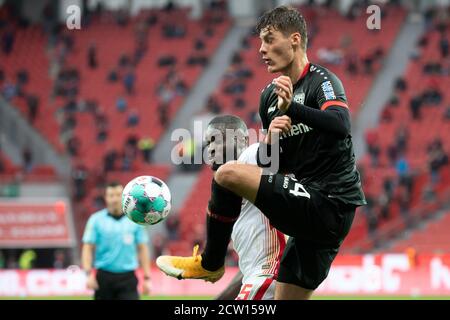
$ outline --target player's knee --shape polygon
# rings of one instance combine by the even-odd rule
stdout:
[[[230,163],[223,164],[216,172],[214,177],[217,183],[221,186],[228,189],[233,189],[234,186],[238,184],[238,176],[234,167],[235,167],[235,163]]]

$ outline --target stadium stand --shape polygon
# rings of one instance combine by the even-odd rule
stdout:
[[[11,54],[0,53],[2,63],[4,95],[60,153],[70,153],[73,167],[74,203],[75,212],[83,218],[77,220],[78,236],[84,225],[85,219],[99,204],[97,190],[108,179],[119,180],[124,183],[141,174],[153,174],[165,180],[170,174],[171,165],[151,165],[151,150],[183,102],[183,97],[196,81],[208,61],[208,57],[216,50],[231,23],[226,12],[211,9],[198,21],[188,19],[188,9],[167,9],[142,10],[136,17],[122,16],[118,13],[105,12],[92,16],[81,32],[73,32],[64,28],[56,33],[45,33],[40,26],[17,28],[17,21],[9,21],[15,28],[15,42]],[[29,177],[36,177],[52,168],[34,167]],[[5,89],[10,87],[11,91],[10,97]],[[10,174],[17,169],[8,168]]]
[[[448,232],[450,224],[450,213],[448,210],[441,218],[430,222],[422,229],[415,230],[412,234],[405,239],[397,241],[390,250],[394,252],[404,252],[412,248],[417,253],[441,253],[450,251],[450,236]]]
[[[364,190],[370,202],[364,210],[366,218],[356,222],[344,244],[348,249],[355,245],[358,250],[367,251],[400,234],[406,229],[414,228],[420,220],[431,215],[437,210],[448,203],[450,192],[450,171],[448,159],[450,148],[449,138],[450,122],[446,114],[450,101],[450,97],[445,89],[448,85],[448,54],[441,47],[441,43],[449,40],[448,29],[450,25],[448,20],[442,21],[437,18],[436,12],[432,12],[428,28],[421,38],[402,79],[398,80],[391,100],[382,113],[378,127],[368,132],[366,138],[368,153],[359,163],[364,174]],[[418,238],[433,228],[418,232]],[[416,239],[413,235],[408,243],[412,245]],[[406,245],[398,245],[397,249],[406,248]]]

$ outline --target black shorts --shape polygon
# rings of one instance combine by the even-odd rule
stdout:
[[[102,270],[98,270],[96,276],[97,281],[99,286],[98,290],[95,291],[94,296],[94,300],[139,300],[139,294],[137,288],[138,284],[138,280],[136,276],[134,271],[121,273],[114,273]]]
[[[316,289],[327,276],[332,263],[338,252],[340,246],[350,229],[354,216],[356,207],[352,205],[347,205],[340,201],[331,197],[327,193],[300,183],[293,177],[282,174],[262,175],[255,204],[269,220],[272,226],[290,237],[281,260],[278,276],[278,281],[297,285],[306,289]]]

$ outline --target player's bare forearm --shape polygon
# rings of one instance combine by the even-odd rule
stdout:
[[[215,297],[215,300],[233,300],[238,296],[242,283],[243,276],[241,272],[239,270],[237,273],[230,283],[219,295]]]
[[[149,254],[149,249],[147,245],[145,244],[139,244],[138,247],[139,262],[142,269],[144,273],[144,278],[149,279],[150,277],[150,266],[151,266]]]
[[[82,269],[86,271],[86,272],[90,272],[92,270],[93,264],[93,259],[94,255],[95,245],[87,243],[84,243],[82,247],[82,258],[81,256]]]

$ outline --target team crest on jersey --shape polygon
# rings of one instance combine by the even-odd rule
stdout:
[[[305,98],[305,93],[303,92],[299,92],[301,93],[295,94],[293,98],[294,102],[301,104],[304,104]]]
[[[271,106],[273,107],[269,107],[267,113],[269,114],[274,111],[275,111],[277,107],[275,106]]]
[[[334,90],[330,81],[326,81],[322,83],[321,87],[324,94],[326,100],[332,100],[336,99],[336,96]]]

